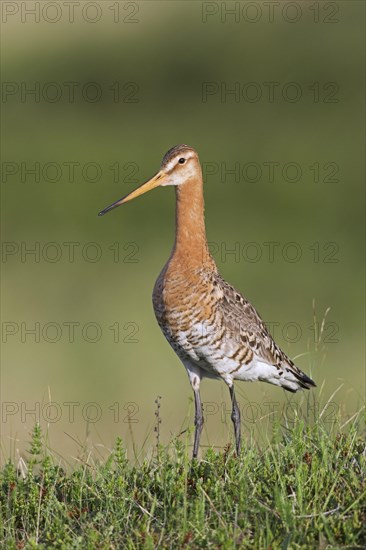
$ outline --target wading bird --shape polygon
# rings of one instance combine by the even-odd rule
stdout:
[[[186,145],[178,145],[169,150],[164,157],[158,173],[131,193],[115,202],[100,212],[99,216],[159,186],[175,185],[176,197],[176,227],[175,242],[169,259],[160,273],[153,290],[153,305],[156,317],[162,332],[186,368],[194,394],[195,406],[195,431],[193,451],[193,458],[197,457],[203,422],[203,416],[200,395],[200,383],[202,378],[206,377],[224,380],[229,388],[232,404],[232,414],[236,443],[236,452],[240,454],[241,444],[240,413],[234,390],[234,380],[253,381],[257,380],[274,384],[292,392],[313,387],[315,383],[297,367],[275,343],[261,318],[251,304],[219,275],[216,265],[209,251],[205,231],[202,171],[197,153],[193,148]]]

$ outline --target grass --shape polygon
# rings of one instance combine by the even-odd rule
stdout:
[[[229,446],[220,454],[209,448],[199,462],[191,463],[187,447],[177,440],[167,448],[157,445],[153,456],[133,464],[128,460],[121,440],[117,440],[113,451],[105,461],[99,461],[87,450],[69,472],[55,460],[47,449],[39,425],[35,426],[29,449],[29,458],[16,465],[11,460],[1,470],[1,547],[9,549],[34,548],[86,549],[147,548],[258,548],[262,549],[339,548],[364,548],[366,543],[365,473],[366,469],[365,445],[359,434],[358,420],[354,419],[341,429],[339,422],[328,428],[320,421],[310,427],[299,418],[290,429],[275,423],[270,441],[261,448],[253,441],[247,441],[239,458]]]

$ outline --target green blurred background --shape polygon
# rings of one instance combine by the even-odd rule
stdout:
[[[128,447],[148,451],[155,442],[155,398],[161,396],[160,442],[166,443],[193,422],[191,391],[186,373],[157,327],[151,303],[152,286],[170,252],[174,236],[174,190],[162,188],[100,219],[97,212],[157,172],[163,153],[179,142],[195,146],[204,165],[207,233],[221,274],[248,297],[271,327],[277,342],[319,384],[308,403],[305,396],[290,396],[270,385],[237,383],[245,428],[261,428],[261,437],[271,432],[270,406],[280,411],[290,402],[300,415],[331,400],[329,420],[337,409],[347,418],[361,408],[364,398],[364,313],[363,86],[364,2],[323,3],[297,2],[299,13],[282,1],[271,22],[263,2],[245,11],[246,2],[226,3],[227,9],[240,5],[240,15],[226,15],[219,2],[103,2],[85,14],[92,20],[101,10],[101,20],[91,23],[81,16],[81,1],[72,24],[64,6],[59,21],[50,24],[56,13],[51,6],[36,23],[31,15],[17,13],[2,19],[3,98],[2,103],[2,282],[2,458],[23,452],[36,416],[25,412],[39,407],[41,424],[48,432],[50,448],[64,457],[76,456],[86,441],[103,453],[120,434]],[[210,414],[201,443],[222,446],[232,438],[226,385],[205,380],[201,392]],[[314,300],[318,322],[330,308],[322,341],[316,345],[312,328]],[[97,102],[86,101],[80,90],[95,82],[102,93]],[[292,161],[301,167],[301,179],[292,183],[281,171]],[[40,162],[40,182],[22,170],[21,163],[28,169]],[[219,92],[202,99],[204,82],[212,82]],[[233,88],[237,82],[245,96],[220,95],[221,90]],[[297,102],[288,100],[295,88],[285,88],[290,81],[303,93]],[[263,92],[256,102],[247,98],[256,88],[244,88],[250,82]],[[39,85],[39,100],[20,91]],[[237,179],[224,171],[236,165],[243,172]],[[268,162],[278,163],[272,182],[268,179]],[[41,256],[22,255],[22,249],[38,247]],[[24,329],[40,326],[39,342]],[[272,101],[268,99],[268,82],[277,83]],[[295,243],[302,257],[290,262],[295,250],[286,243]],[[65,163],[77,163],[73,182]],[[263,172],[257,181],[249,181],[257,165]],[[271,262],[267,242],[278,242]],[[69,259],[70,244],[76,242],[74,262]],[[68,91],[74,81],[75,101],[70,101]],[[90,342],[95,336],[95,326],[102,333],[97,342]],[[77,323],[73,339],[69,332],[71,322]],[[94,182],[95,167],[86,163],[96,163],[100,173]],[[119,4],[119,23],[112,19]],[[237,248],[241,257],[224,252]],[[53,102],[54,92],[61,89],[61,96]],[[121,93],[116,102],[116,81]],[[62,250],[58,262],[51,259]],[[91,261],[98,250],[102,257]]]

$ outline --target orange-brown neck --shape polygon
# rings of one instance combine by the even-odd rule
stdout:
[[[206,263],[212,261],[208,249],[205,228],[203,186],[202,175],[198,173],[197,177],[190,179],[186,182],[176,187],[176,231],[175,242],[173,250],[172,259],[180,262],[186,267],[198,267]]]

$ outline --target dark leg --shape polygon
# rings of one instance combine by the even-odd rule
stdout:
[[[199,389],[194,389],[195,403],[195,422],[194,420],[195,428],[194,444],[193,453],[193,459],[197,458],[201,433],[202,431],[204,419],[203,418],[202,406],[200,396]]]
[[[234,384],[229,388],[232,402],[232,411],[231,418],[233,422],[235,435],[236,445],[236,450],[238,456],[241,449],[241,437],[240,414],[240,410],[238,404],[236,400],[234,389]]]

